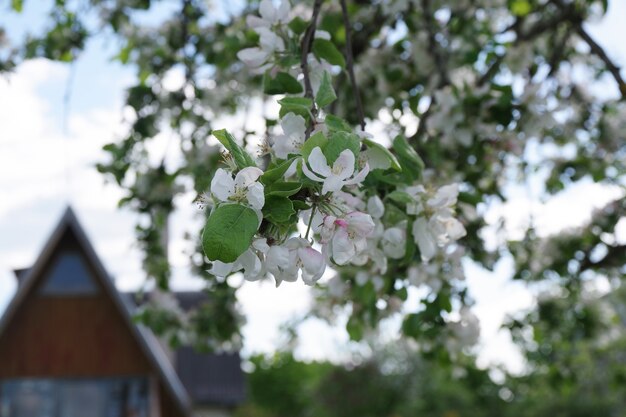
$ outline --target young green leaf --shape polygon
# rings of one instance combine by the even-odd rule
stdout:
[[[289,222],[292,215],[296,213],[294,209],[292,201],[287,197],[276,195],[269,195],[266,199],[263,211],[263,215],[265,219],[273,223],[278,224]]]
[[[337,99],[337,97],[333,88],[330,76],[328,72],[324,71],[321,83],[319,89],[315,98],[315,100],[319,107],[322,108],[330,104]]]
[[[260,182],[266,186],[275,182],[282,178],[285,173],[297,158],[298,157],[293,157],[284,161],[274,168],[267,170],[259,179]]]
[[[278,101],[281,106],[279,113],[279,117],[283,117],[290,112],[303,116],[307,121],[310,117],[310,110],[312,106],[312,100],[308,98],[302,97],[286,97]]]
[[[259,220],[256,212],[250,208],[239,204],[223,204],[214,209],[207,221],[203,232],[202,239],[203,248],[206,255],[212,261],[218,260],[227,263],[233,262],[246,250],[250,247],[253,238],[259,227]]]
[[[307,160],[311,152],[315,147],[319,147],[323,151],[327,144],[328,140],[322,132],[318,132],[310,137],[309,139],[305,141],[301,148],[301,153],[305,160]]]
[[[318,38],[314,40],[312,49],[315,56],[319,59],[323,59],[333,65],[337,65],[341,67],[341,68],[345,68],[346,64],[345,59],[343,55],[331,41],[324,39]]]
[[[325,123],[327,127],[330,131],[338,131],[351,132],[352,129],[348,122],[341,118],[328,113],[325,118]]]
[[[398,160],[387,148],[380,144],[369,139],[364,139],[363,141],[368,147],[366,154],[370,163],[370,169],[387,169],[392,168],[397,171],[401,171],[402,169]]]
[[[264,190],[267,196],[278,196],[287,197],[295,194],[301,189],[302,185],[300,182],[283,182],[279,181],[272,184]]]
[[[212,133],[229,152],[232,156],[238,168],[242,169],[249,166],[256,166],[256,165],[252,157],[242,148],[237,144],[234,137],[228,132],[224,129],[219,130],[214,130]]]
[[[264,93],[273,95],[276,94],[298,94],[303,91],[303,87],[294,77],[287,73],[283,72],[278,72],[274,78],[271,75],[269,70],[264,74],[263,83]]]
[[[361,144],[358,136],[352,133],[342,132],[334,132],[331,136],[326,146],[323,150],[323,152],[326,157],[329,164],[334,163],[340,153],[347,149],[353,152],[355,156],[355,160],[358,160]]]
[[[412,182],[421,178],[422,172],[424,168],[424,163],[417,153],[409,144],[404,136],[400,135],[394,139],[392,146],[396,153],[402,169],[402,174],[408,182]]]

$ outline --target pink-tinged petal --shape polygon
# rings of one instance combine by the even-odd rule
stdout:
[[[240,170],[237,174],[235,178],[235,186],[238,188],[243,188],[247,187],[256,181],[263,174],[262,170],[256,167],[247,167]]]
[[[230,173],[220,167],[215,173],[213,178],[211,182],[211,192],[215,197],[221,201],[227,201],[230,196],[234,193],[235,183]]]
[[[340,228],[335,231],[332,241],[332,257],[334,261],[337,265],[344,265],[350,261],[356,254],[356,250],[354,245],[350,238],[346,229]]]
[[[368,174],[370,170],[369,165],[370,164],[366,163],[363,169],[356,174],[353,178],[347,181],[346,180],[346,185],[351,185],[360,183],[365,179]]]
[[[347,149],[342,151],[334,162],[332,172],[339,178],[344,180],[352,176],[354,172],[355,157],[352,151]]]
[[[327,160],[322,151],[320,147],[315,147],[312,151],[308,158],[308,162],[312,170],[317,174],[322,176],[327,177],[331,175],[331,170],[328,165]]]
[[[373,220],[370,215],[360,212],[356,211],[350,213],[345,216],[349,229],[359,236],[364,237],[370,236],[373,232],[376,226]]]
[[[305,175],[305,176],[314,181],[320,182],[324,182],[324,178],[320,177],[314,173],[308,168],[307,164],[303,161],[302,166],[302,170]]]
[[[263,208],[265,200],[264,197],[264,186],[260,183],[256,182],[249,186],[246,195],[249,204],[255,209],[260,210]]]
[[[414,239],[420,251],[421,257],[425,262],[431,259],[435,256],[437,249],[437,244],[428,227],[428,224],[424,217],[420,217],[413,223],[412,231]]]
[[[340,191],[343,186],[344,182],[345,181],[337,176],[332,175],[328,177],[324,180],[324,181],[322,189],[322,194],[325,194],[329,192],[336,192]]]

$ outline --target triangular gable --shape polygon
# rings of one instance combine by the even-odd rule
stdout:
[[[59,269],[68,268],[78,269],[83,278],[74,282],[76,291],[103,291],[114,304],[147,359],[160,378],[166,389],[183,415],[189,415],[191,407],[186,391],[153,334],[145,328],[134,323],[131,316],[131,303],[118,292],[80,225],[72,209],[68,207],[32,268],[24,273],[16,294],[0,319],[0,338],[24,302],[32,291],[51,291],[54,296],[54,279],[61,279],[62,274],[55,276]],[[69,238],[73,243],[69,252],[60,248]]]

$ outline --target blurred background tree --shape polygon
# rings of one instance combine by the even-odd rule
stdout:
[[[425,163],[425,178],[434,183],[458,182],[462,184],[460,216],[469,233],[450,256],[414,270],[397,281],[393,270],[379,281],[362,283],[354,273],[317,289],[313,314],[332,321],[338,313],[348,316],[347,329],[353,339],[362,339],[382,321],[403,311],[403,333],[418,342],[412,350],[426,355],[381,353],[351,366],[297,362],[289,354],[251,358],[251,402],[246,415],[272,416],[323,415],[507,415],[623,415],[626,373],[623,356],[624,302],[620,282],[626,271],[626,244],[617,231],[626,211],[624,196],[626,161],[626,86],[619,66],[590,34],[586,23],[600,18],[608,8],[607,0],[387,0],[368,2],[359,0],[349,3],[355,68],[362,91],[365,114],[382,144],[396,133],[404,133]],[[50,1],[48,29],[13,43],[0,28],[0,70],[9,72],[26,59],[41,57],[68,63],[78,59],[93,38],[108,36],[119,46],[113,59],[134,69],[137,78],[126,94],[125,134],[104,147],[109,157],[97,169],[127,192],[121,203],[142,215],[136,230],[147,275],[166,291],[170,275],[164,236],[177,194],[205,192],[222,156],[207,138],[217,123],[227,123],[244,145],[267,134],[277,119],[264,92],[263,76],[250,73],[236,58],[237,52],[255,43],[257,35],[245,25],[244,15],[257,12],[257,1],[216,4],[198,0],[163,1],[137,0]],[[492,380],[488,372],[476,368],[462,342],[456,350],[449,339],[463,339],[463,330],[450,334],[443,320],[461,304],[470,304],[460,260],[471,261],[491,271],[502,258],[514,260],[514,279],[525,282],[538,297],[535,309],[511,318],[507,325],[527,360],[527,374]],[[529,193],[532,203],[544,201],[583,181],[601,185],[612,197],[583,224],[569,230],[554,230],[537,223],[531,210],[521,224],[513,224],[505,213],[519,193]],[[236,309],[236,287],[205,273],[207,265],[199,249],[190,260],[214,301],[195,315],[190,326],[200,344],[237,340],[241,318]],[[320,26],[343,51],[346,39],[340,4],[324,1]],[[344,73],[334,88],[339,97],[332,110],[355,125],[358,121],[352,89]],[[149,144],[164,128],[174,132],[166,153]],[[312,6],[306,1],[293,6],[305,25]],[[171,318],[153,315],[145,320],[181,325]],[[418,305],[402,305],[417,287]],[[165,80],[179,74],[180,85],[170,89]],[[12,14],[21,12],[23,0],[11,1]],[[200,231],[190,231],[190,239],[197,240]]]

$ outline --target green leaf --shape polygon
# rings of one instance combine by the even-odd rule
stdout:
[[[352,132],[352,129],[348,122],[341,118],[331,114],[327,114],[325,118],[325,123],[330,131],[337,131]]]
[[[391,200],[402,204],[406,204],[414,202],[414,200],[408,193],[396,190],[386,195],[386,198]]]
[[[270,71],[268,71],[264,74],[263,81],[264,93],[273,95],[276,94],[300,94],[303,90],[302,85],[292,76],[290,74],[283,72],[278,72],[274,78],[270,75]]]
[[[324,39],[319,38],[314,40],[312,49],[315,56],[320,59],[324,59],[328,62],[333,65],[337,65],[343,68],[345,68],[346,63],[343,55],[331,41]]]
[[[532,10],[532,6],[528,0],[514,0],[511,4],[510,8],[512,13],[516,16],[521,17],[523,17],[529,14]]]
[[[250,247],[253,238],[258,229],[259,224],[259,220],[255,211],[248,207],[237,204],[222,204],[213,210],[205,226],[202,237],[203,248],[206,255],[212,261],[218,260],[227,263],[233,262],[245,251]]]
[[[12,0],[11,2],[11,6],[13,10],[19,13],[21,13],[23,8],[23,0]]]
[[[301,189],[302,185],[300,182],[284,182],[276,182],[271,185],[265,189],[266,196],[276,196],[287,197],[295,194]]]
[[[311,152],[315,147],[319,147],[323,151],[327,144],[328,144],[328,140],[322,132],[318,132],[310,137],[309,139],[305,141],[301,148],[301,153],[305,160],[307,160]]]
[[[237,144],[234,137],[228,132],[224,129],[219,130],[214,130],[212,133],[220,142],[230,153],[233,157],[236,164],[239,169],[242,169],[249,166],[256,166],[256,165],[252,157],[242,148]]]
[[[311,209],[311,206],[307,204],[303,201],[299,200],[294,200],[292,201],[294,209],[298,210],[299,211],[307,210]]]
[[[394,139],[392,146],[396,153],[402,169],[402,174],[408,182],[412,182],[421,178],[422,172],[424,168],[424,163],[417,153],[409,144],[404,136],[400,135]]]
[[[292,215],[296,213],[294,209],[292,201],[288,198],[284,196],[274,195],[269,195],[266,199],[263,209],[263,215],[265,219],[273,223],[278,224],[289,222]]]
[[[282,178],[285,173],[297,157],[293,157],[287,160],[286,160],[273,169],[268,170],[259,178],[260,182],[266,186],[275,182]]]
[[[348,149],[354,153],[356,161],[358,159],[361,145],[359,138],[356,134],[344,132],[334,132],[323,151],[323,152],[326,157],[329,164],[333,164],[341,152]]]
[[[362,339],[364,334],[363,325],[358,317],[352,316],[348,321],[346,325],[346,329],[348,333],[351,340],[358,341]]]
[[[290,112],[303,116],[307,121],[310,117],[310,110],[312,106],[312,100],[308,98],[302,97],[286,97],[278,101],[281,106],[279,113],[279,117],[283,117]]]
[[[322,108],[330,104],[337,99],[335,92],[332,86],[331,78],[328,72],[324,71],[321,83],[317,94],[315,100],[319,107]]]
[[[303,33],[306,29],[309,23],[305,21],[301,18],[297,16],[293,19],[292,19],[288,26],[295,34],[299,35]]]
[[[369,139],[364,139],[363,141],[368,147],[366,154],[370,163],[370,169],[387,169],[392,168],[397,171],[403,171],[398,160],[387,148],[380,144]]]

